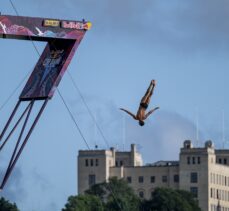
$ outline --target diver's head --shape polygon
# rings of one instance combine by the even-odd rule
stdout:
[[[144,124],[144,121],[139,120],[139,124],[140,126],[144,126],[145,122]]]

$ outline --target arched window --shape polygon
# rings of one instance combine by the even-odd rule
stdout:
[[[145,190],[143,189],[139,189],[138,192],[139,197],[142,199],[146,198],[145,197]]]
[[[139,196],[140,198],[144,198],[144,192],[143,191],[139,191]]]
[[[151,199],[152,199],[154,191],[154,188],[151,188],[149,191],[149,195]]]

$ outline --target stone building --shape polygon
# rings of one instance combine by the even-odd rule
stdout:
[[[186,140],[180,151],[179,161],[159,161],[152,164],[143,165],[141,154],[136,151],[136,146],[132,143],[130,152],[124,152],[116,151],[113,147],[109,150],[80,150],[78,156],[78,193],[81,194],[92,185],[98,183],[106,181],[111,177],[124,178],[140,197],[143,198],[149,199],[153,191],[156,187],[166,187],[186,190],[192,192],[197,199],[202,210],[207,211],[215,211],[219,210],[224,211],[229,211],[229,150],[214,149],[214,147],[211,141],[207,141],[204,147],[194,148],[190,140]]]

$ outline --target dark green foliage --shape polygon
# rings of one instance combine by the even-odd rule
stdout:
[[[90,189],[86,191],[85,195],[74,196],[70,196],[67,203],[62,211],[118,211],[124,210],[127,211],[138,211],[140,206],[140,200],[135,194],[132,188],[129,187],[125,180],[119,180],[116,178],[111,178],[108,183],[102,183],[94,185]]]
[[[2,197],[0,199],[0,211],[19,211],[19,210],[14,202],[14,204],[13,204],[6,200]]]
[[[189,203],[192,208],[192,210],[194,210],[201,211],[201,210],[198,205],[198,201],[193,197],[192,193],[191,193],[187,191],[181,190],[177,190],[178,194],[179,193],[183,200],[185,200]]]
[[[70,196],[68,199],[67,205],[66,203],[64,210],[63,208],[62,211],[103,211],[103,205],[101,201],[97,196],[85,194],[85,195],[74,196]]]
[[[86,194],[98,196],[102,201],[106,200],[104,198],[106,194],[106,188],[105,190],[106,183],[99,183],[101,184],[96,184],[91,187],[90,189],[85,192]]]
[[[119,180],[118,179],[114,177],[109,180],[109,183],[103,183],[95,185],[89,190],[85,193],[90,194],[92,194],[98,196],[104,204],[105,211],[106,210],[114,211],[117,210],[122,210],[129,211],[139,210],[140,202],[139,198],[136,196],[132,188],[128,186],[127,182],[123,179]]]
[[[200,211],[197,202],[193,197],[192,194],[186,191],[169,189],[170,188],[156,188],[152,195],[152,199],[148,200],[142,200],[135,194],[133,189],[129,186],[126,181],[122,179],[120,181],[116,178],[111,178],[108,183],[102,183],[94,185],[90,189],[86,191],[85,195],[74,196],[70,196],[67,203],[62,211]]]
[[[130,211],[139,210],[140,204],[140,200],[136,195],[131,187],[130,188],[125,180],[118,180],[115,178],[111,178],[109,182],[109,184],[106,184],[106,188],[107,188],[109,194],[108,201],[106,205],[106,210],[123,210]]]
[[[152,211],[150,210],[157,211],[201,211],[199,207],[198,206],[197,202],[192,196],[192,194],[186,191],[175,190],[167,188],[156,188],[152,195],[152,199],[144,202],[143,209],[141,210],[148,211]]]

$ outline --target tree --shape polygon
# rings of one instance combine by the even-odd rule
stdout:
[[[64,210],[63,208],[62,211],[103,211],[103,204],[101,200],[100,200],[98,196],[92,195],[85,194],[85,195],[74,196],[70,196],[68,199],[67,205],[66,203]]]
[[[202,211],[198,206],[197,200],[194,199],[191,193],[186,191],[180,190],[176,190],[169,188],[156,188],[152,195],[152,198],[149,200],[143,200],[138,197],[124,179],[110,178],[107,184],[106,182],[94,185],[90,189],[86,191],[84,195],[74,196],[70,196],[67,203],[62,211],[114,211],[174,211]]]
[[[105,210],[114,211],[119,210],[132,211],[139,210],[140,204],[140,200],[136,195],[133,190],[127,183],[124,179],[118,179],[115,177],[111,178],[110,178],[108,183],[101,183],[93,186],[85,193],[98,196],[104,204]]]
[[[140,206],[140,200],[135,194],[132,188],[128,186],[127,182],[123,179],[119,180],[116,178],[111,178],[108,183],[104,182],[105,183],[96,184],[93,186],[82,195],[76,196],[70,196],[67,203],[61,211],[108,211],[106,210],[113,211],[138,211]]]
[[[19,211],[19,210],[16,205],[14,202],[13,204],[9,202],[9,201],[2,197],[0,199],[0,211]]]
[[[194,198],[193,194],[187,191],[183,190],[177,190],[178,194],[179,193],[183,200],[189,201],[188,202],[192,208],[192,210],[194,210],[201,211],[201,210],[198,205],[198,201]]]
[[[152,198],[149,200],[144,202],[141,209],[145,211],[149,211],[153,210],[157,211],[161,210],[166,211],[184,211],[182,210],[189,211],[201,211],[201,210],[198,206],[198,205],[197,201],[193,198],[192,194],[186,191],[180,190],[175,190],[168,188],[156,188],[152,195]]]

